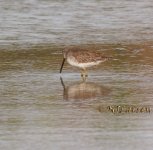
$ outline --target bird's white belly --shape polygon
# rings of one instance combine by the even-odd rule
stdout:
[[[70,57],[72,58],[68,58],[67,61],[70,65],[81,68],[86,68],[91,67],[95,65],[97,65],[103,61],[90,62],[84,63],[78,63],[74,57]]]

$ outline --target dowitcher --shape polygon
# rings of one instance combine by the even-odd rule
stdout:
[[[104,56],[101,52],[88,50],[84,49],[74,48],[67,48],[63,50],[63,61],[60,69],[60,73],[61,73],[64,65],[65,60],[67,60],[67,62],[71,65],[79,68],[83,70],[82,71],[81,75],[84,79],[85,78],[88,76],[87,72],[87,68],[97,65],[109,59],[111,57],[108,57]]]

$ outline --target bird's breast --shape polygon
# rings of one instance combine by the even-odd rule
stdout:
[[[85,68],[92,67],[92,66],[100,64],[102,61],[88,62],[83,63],[79,63],[73,56],[69,57],[68,56],[67,61],[68,63],[73,66],[81,68]]]

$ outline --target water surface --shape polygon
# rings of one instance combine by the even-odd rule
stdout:
[[[151,0],[144,1],[140,0],[131,1],[127,0],[122,1],[120,0],[86,0],[82,1],[76,0],[72,1],[68,0],[21,0],[6,0],[0,2],[0,149],[5,150],[48,150],[52,149],[59,150],[94,150],[108,150],[112,149],[119,150],[152,150],[153,142],[153,115],[152,111],[153,99],[153,41],[152,27],[153,19],[153,4]],[[89,76],[86,82],[82,82],[79,70],[65,63],[62,75],[58,73],[62,60],[62,51],[64,47],[72,45],[102,52],[106,55],[114,58],[106,62],[89,70]]]
[[[67,44],[67,45],[85,43],[109,43],[130,42],[134,42],[148,40],[146,41],[153,39],[153,15],[153,5],[152,0],[137,0],[133,1],[125,0],[124,1],[118,0],[86,0],[82,1],[78,0],[36,0],[14,0],[6,0],[0,2],[0,28],[1,32],[0,37],[0,44],[6,46],[4,45],[17,44],[22,45],[42,43]]]
[[[0,135],[0,147],[7,150],[14,149],[64,149],[124,149],[151,149],[153,136],[152,103],[153,78],[152,45],[100,45],[99,48],[104,49],[103,52],[108,55],[113,55],[113,59],[98,66],[89,71],[89,77],[85,83],[82,82],[79,70],[73,68],[67,64],[64,66],[63,75],[58,74],[62,58],[61,52],[63,48],[56,48],[45,46],[40,49],[33,47],[28,50],[11,51],[1,50],[0,55],[1,60],[0,67]],[[126,107],[121,111],[117,111],[115,107]],[[134,110],[129,110],[129,107],[136,109]],[[114,108],[114,112],[109,107]],[[151,109],[147,111],[145,108]],[[130,50],[132,47],[133,51]]]

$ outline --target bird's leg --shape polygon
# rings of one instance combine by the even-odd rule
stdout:
[[[85,68],[84,68],[81,73],[81,78],[82,76],[83,81],[86,81],[86,77],[88,76]]]
[[[85,76],[84,75],[84,70],[82,68],[81,73],[81,77]]]
[[[84,76],[80,76],[82,77],[82,81],[85,82],[86,81],[86,77],[83,75]]]
[[[85,77],[88,77],[88,74],[86,69],[84,69]]]
[[[85,77],[86,75],[86,69],[84,67],[81,72],[81,77]]]

